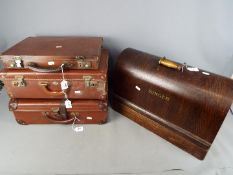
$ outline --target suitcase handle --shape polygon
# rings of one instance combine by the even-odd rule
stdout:
[[[61,120],[56,119],[55,117],[51,117],[49,114],[49,112],[42,112],[43,116],[50,121],[56,124],[69,124],[73,122],[77,117],[76,114],[77,116],[77,114],[73,112],[72,111],[70,115],[73,116],[69,119]]]
[[[160,64],[167,67],[175,69],[179,71],[182,69],[182,65],[168,59],[165,58],[167,57],[164,57],[159,60],[159,64]]]
[[[45,93],[51,96],[60,96],[64,95],[63,91],[52,91],[48,88],[49,84],[48,82],[39,82],[40,87],[41,86]]]
[[[31,70],[35,71],[36,72],[48,73],[59,72],[62,70],[61,66],[54,68],[45,68],[39,67],[36,63],[32,62],[29,62],[27,65],[27,67]],[[70,63],[64,63],[63,68],[66,69],[71,67],[73,65]]]

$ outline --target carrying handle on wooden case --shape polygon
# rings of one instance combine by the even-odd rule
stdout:
[[[35,71],[36,72],[47,73],[60,72],[62,70],[61,66],[54,68],[45,68],[39,67],[36,63],[32,62],[29,62],[27,65],[27,67],[31,70]],[[73,65],[70,63],[64,63],[64,64],[63,68],[66,69],[71,67]]]
[[[39,82],[40,87],[41,86],[45,93],[51,96],[60,96],[64,95],[63,91],[52,91],[48,88],[49,84],[48,82]]]
[[[182,69],[183,65],[177,63],[168,59],[165,58],[167,57],[164,57],[159,60],[159,64],[160,64],[167,67],[175,69],[179,71]]]
[[[55,117],[51,117],[49,114],[49,112],[42,112],[43,116],[50,121],[56,124],[69,124],[73,122],[77,117],[76,114],[77,116],[77,114],[73,112],[72,111],[70,115],[73,116],[69,119],[61,120],[56,119]],[[64,116],[56,116],[61,118]]]

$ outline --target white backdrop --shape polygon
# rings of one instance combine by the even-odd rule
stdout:
[[[233,9],[233,0],[147,0],[0,0],[0,52],[17,42],[28,36],[41,35],[96,35],[105,37],[105,46],[110,49],[113,56],[118,55],[121,50],[127,47],[131,47],[161,56],[166,56],[172,59],[205,69],[223,75],[230,76],[233,72]]]

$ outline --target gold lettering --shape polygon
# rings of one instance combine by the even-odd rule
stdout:
[[[150,89],[149,88],[148,93],[154,96],[158,97],[163,100],[168,101],[170,101],[170,97],[167,96],[163,94],[158,93],[157,91]]]

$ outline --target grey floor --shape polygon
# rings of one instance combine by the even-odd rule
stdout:
[[[109,108],[109,123],[102,125],[84,125],[84,131],[77,133],[72,130],[70,125],[35,125],[21,126],[16,123],[12,114],[8,110],[7,104],[9,100],[4,90],[0,95],[1,103],[0,109],[1,113],[0,120],[0,174],[96,174],[180,174],[188,174],[211,175],[222,174],[233,175],[233,116],[229,113],[220,131],[205,160],[200,161],[164,140],[143,128]]]

